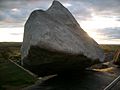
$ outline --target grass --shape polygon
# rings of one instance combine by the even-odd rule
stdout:
[[[100,46],[104,51],[105,52],[113,52],[117,50],[118,49],[120,49],[120,45],[113,45],[101,44]]]
[[[20,50],[19,50],[21,45],[17,43],[0,43],[0,90],[19,90],[24,87],[28,86],[34,83],[35,83],[35,82],[37,79],[30,75],[26,72],[14,64],[9,61],[8,59],[10,58],[18,55],[18,58],[16,59],[20,60]],[[13,58],[13,60],[15,59],[17,58]]]
[[[1,71],[0,77],[0,81],[1,87],[6,88],[5,86],[20,86],[18,87],[22,86],[26,86],[34,83],[36,79],[28,74],[28,73],[24,71],[20,68],[18,67],[14,64],[9,61],[4,59],[0,59],[0,73]]]
[[[8,42],[1,42],[0,45],[0,90],[19,90],[24,87],[28,86],[34,83],[35,83],[35,82],[37,79],[33,77],[24,71],[20,68],[18,67],[14,64],[9,61],[9,59],[10,59],[18,63],[20,62],[20,51],[21,43],[10,42],[6,43]],[[109,52],[114,51],[118,49],[120,49],[120,45],[100,45],[100,46],[105,52]]]

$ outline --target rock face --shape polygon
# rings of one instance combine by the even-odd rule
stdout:
[[[41,10],[36,10],[32,12],[25,25],[24,33],[24,37],[23,42],[21,49],[22,59],[22,65],[26,68],[40,75],[45,75],[53,73],[58,72],[69,70],[71,71],[72,70],[80,68],[84,68],[89,66],[93,64],[97,61],[101,61],[101,63],[104,59],[104,55],[102,50],[100,49],[98,44],[91,38],[88,35],[79,25],[75,19],[72,15],[68,10],[68,9],[64,7],[61,3],[57,1],[53,1],[53,3],[49,9],[45,11]]]

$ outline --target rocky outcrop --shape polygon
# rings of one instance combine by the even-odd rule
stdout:
[[[54,72],[69,71],[80,68],[84,68],[89,66],[96,62],[97,61],[101,61],[101,63],[104,59],[104,55],[102,50],[100,49],[98,44],[91,38],[88,35],[79,25],[73,16],[68,10],[68,9],[64,7],[61,3],[55,0],[49,9],[45,11],[41,10],[36,10],[32,12],[25,25],[24,33],[24,37],[22,46],[21,50],[22,58],[22,65],[28,69],[38,74],[43,75],[54,73]]]

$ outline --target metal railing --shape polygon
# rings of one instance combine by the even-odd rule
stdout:
[[[108,86],[103,89],[105,90],[111,90],[120,80],[120,74],[118,77],[111,82]]]

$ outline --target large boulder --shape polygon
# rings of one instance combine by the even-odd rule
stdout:
[[[32,12],[25,25],[24,30],[24,37],[22,46],[21,50],[22,58],[22,65],[26,68],[37,74],[41,75],[41,76],[55,73],[65,71],[70,71],[74,70],[81,69],[88,67],[93,64],[97,62],[101,62],[104,60],[104,56],[103,52],[99,46],[96,41],[95,41],[90,37],[88,35],[79,25],[73,16],[69,11],[68,9],[64,7],[61,3],[55,0],[49,9],[45,11],[41,10],[36,10]]]

